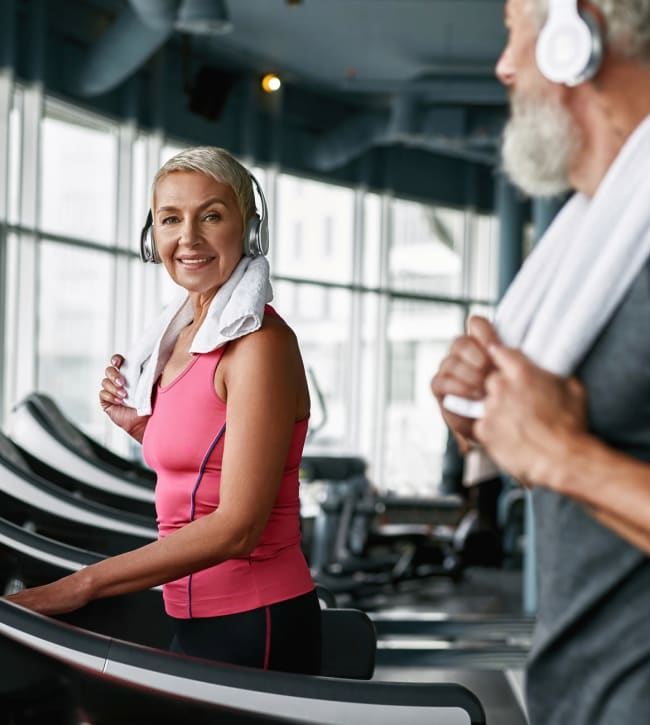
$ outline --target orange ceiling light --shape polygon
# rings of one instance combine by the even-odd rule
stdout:
[[[262,78],[261,82],[261,86],[263,90],[267,93],[274,93],[278,91],[281,87],[282,83],[280,78],[276,74],[272,73],[268,73]]]

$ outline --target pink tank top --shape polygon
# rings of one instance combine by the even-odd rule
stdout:
[[[159,537],[164,537],[192,521],[210,513],[218,507],[222,460],[225,437],[226,405],[214,390],[214,373],[226,347],[208,353],[196,355],[185,370],[167,386],[157,386],[152,415],[147,425],[143,441],[143,452],[146,462],[158,473],[155,495]],[[249,556],[230,560],[164,585],[163,591],[166,613],[177,618],[210,617],[241,612],[282,601],[311,591],[314,585],[300,545],[298,474],[308,423],[306,419],[296,423],[281,485],[266,527],[256,547]]]

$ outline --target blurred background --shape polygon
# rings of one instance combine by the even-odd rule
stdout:
[[[161,163],[185,145],[212,144],[226,147],[257,174],[268,199],[271,224],[271,263],[277,307],[296,330],[311,378],[323,396],[314,395],[313,444],[364,456],[377,489],[408,495],[429,495],[439,486],[446,434],[428,384],[451,339],[460,333],[468,312],[490,310],[522,257],[534,208],[512,192],[499,174],[498,147],[508,99],[492,72],[505,38],[501,0],[8,0],[0,6],[0,346],[1,409],[4,420],[17,400],[36,388],[49,394],[88,434],[126,454],[129,442],[107,424],[96,402],[102,371],[112,351],[123,351],[173,293],[163,271],[142,265],[137,256],[139,233],[148,209],[150,180]]]
[[[559,206],[559,200],[524,199],[500,173],[499,145],[508,110],[508,95],[493,75],[505,38],[502,0],[4,0],[0,4],[0,430],[0,468],[0,576],[4,593],[54,578],[49,538],[85,550],[65,553],[74,568],[154,538],[151,471],[142,470],[140,449],[101,412],[97,395],[111,353],[125,352],[176,291],[163,269],[139,260],[139,235],[150,206],[150,182],[160,165],[187,145],[225,146],[254,173],[264,189],[270,215],[270,261],[276,308],[296,331],[311,386],[312,414],[301,474],[303,549],[316,579],[340,606],[354,606],[370,613],[377,636],[376,680],[463,682],[480,696],[493,723],[524,725],[521,670],[529,646],[537,597],[532,514],[521,488],[498,476],[470,489],[463,485],[463,463],[447,432],[430,390],[430,379],[471,312],[490,315],[522,261]],[[138,618],[117,616],[110,601],[95,630],[137,641]],[[96,501],[112,508],[98,525],[87,522]],[[154,621],[148,604],[142,621]]]

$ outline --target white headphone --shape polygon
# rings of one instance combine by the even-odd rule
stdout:
[[[268,253],[269,245],[268,215],[267,204],[261,186],[255,177],[249,173],[252,184],[254,198],[256,191],[259,198],[259,209],[256,201],[256,213],[248,223],[244,236],[244,254],[251,257],[264,256]],[[150,209],[141,233],[140,244],[140,255],[143,262],[157,263],[161,262],[156,246],[153,230],[153,215]]]
[[[547,20],[539,35],[536,46],[536,58],[539,69],[545,77],[554,82],[574,86],[590,79],[596,74],[602,62],[604,49],[602,19],[597,8],[581,3],[577,0],[549,0],[549,10]]]

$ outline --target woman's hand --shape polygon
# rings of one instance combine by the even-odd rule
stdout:
[[[81,571],[46,585],[26,589],[4,597],[8,601],[45,615],[55,615],[70,612],[80,608],[89,602],[90,598],[86,590],[85,579]]]
[[[112,421],[141,443],[149,416],[138,416],[136,410],[124,403],[124,399],[127,395],[126,386],[126,381],[119,371],[124,361],[123,355],[115,354],[111,359],[111,365],[105,369],[105,377],[102,381],[102,389],[99,394],[100,404],[102,408]]]
[[[442,361],[438,370],[431,382],[431,389],[439,404],[443,418],[457,439],[461,452],[466,453],[473,435],[472,430],[474,420],[453,413],[444,408],[443,401],[445,396],[450,394],[473,400],[482,400],[485,395],[485,380],[494,367],[487,349],[489,345],[499,341],[492,324],[486,319],[478,316],[473,316],[468,319],[467,334],[454,340],[448,354]]]

